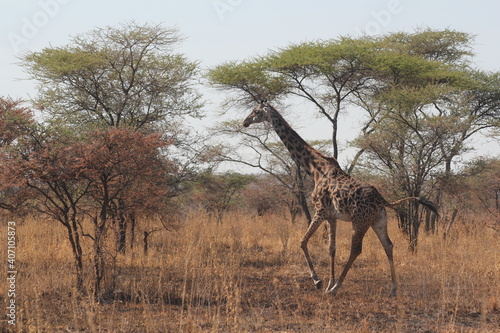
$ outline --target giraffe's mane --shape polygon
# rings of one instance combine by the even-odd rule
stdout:
[[[307,142],[295,131],[278,111],[272,106],[268,105],[279,119],[282,124],[287,127],[287,129],[292,135],[296,137],[303,146],[312,153],[312,155],[316,157],[324,160],[331,164],[335,167],[340,168],[338,161],[334,157],[325,155],[313,147]]]

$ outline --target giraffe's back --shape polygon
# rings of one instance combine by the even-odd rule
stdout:
[[[385,210],[385,201],[376,188],[370,185],[355,179],[346,174],[333,176],[329,175],[317,179],[314,190],[312,194],[312,199],[317,211],[322,211],[326,218],[331,217],[347,221],[359,220],[361,219],[373,221],[381,212]]]

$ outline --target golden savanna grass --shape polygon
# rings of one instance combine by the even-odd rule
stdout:
[[[151,235],[149,253],[144,255],[140,241],[124,255],[114,255],[111,250],[107,254],[109,274],[104,282],[105,301],[98,305],[89,297],[76,298],[71,251],[62,226],[37,217],[17,222],[17,255],[18,279],[16,283],[17,323],[13,331],[2,314],[1,330],[23,332],[496,332],[500,331],[499,286],[500,268],[499,233],[480,221],[456,222],[446,240],[439,235],[421,235],[417,253],[408,252],[406,239],[399,231],[394,220],[390,220],[390,234],[395,246],[395,259],[400,288],[398,297],[389,298],[390,282],[389,269],[383,249],[371,230],[366,237],[363,252],[350,271],[342,288],[335,297],[316,290],[310,278],[299,244],[306,224],[292,224],[285,218],[278,216],[253,217],[237,213],[228,214],[220,225],[200,213],[191,213],[175,230],[157,232]],[[329,262],[326,233],[322,227],[310,242],[310,250],[320,275],[326,282]],[[339,223],[337,237],[337,273],[347,259],[350,243],[350,223]],[[85,258],[86,287],[90,290],[92,279],[91,257]],[[7,296],[5,279],[1,280],[0,298],[5,312]],[[84,240],[86,254],[90,253],[90,241]],[[6,246],[2,246],[0,257],[6,258]]]

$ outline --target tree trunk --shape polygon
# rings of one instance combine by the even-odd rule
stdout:
[[[74,260],[75,271],[76,283],[76,289],[81,296],[84,292],[83,287],[83,275],[82,250],[79,236],[77,226],[76,217],[73,217],[72,221],[66,221],[63,223],[67,229],[68,234],[68,238],[70,242],[73,254]]]
[[[418,244],[418,238],[419,230],[421,223],[419,213],[419,206],[418,208],[419,203],[417,202],[411,202],[407,205],[409,205],[410,235],[410,249],[412,252],[416,252]]]
[[[425,230],[426,234],[431,234],[429,233],[435,234],[437,231],[437,215],[428,210],[426,210],[425,225]],[[441,199],[443,191],[443,187],[441,186],[436,190],[436,195],[433,201],[433,202],[438,208],[440,205]]]
[[[101,300],[101,283],[104,277],[105,273],[104,243],[105,238],[106,224],[108,217],[109,200],[103,200],[100,214],[94,218],[95,231],[94,242],[94,300],[99,303]],[[107,198],[107,190],[106,192],[105,198]]]
[[[351,175],[358,162],[361,157],[362,154],[364,153],[365,149],[360,149],[356,154],[353,159],[347,171],[348,174]]]
[[[405,209],[403,208],[400,209],[399,208],[397,212],[398,216],[398,225],[399,229],[403,232],[404,235],[409,236],[410,234],[408,219],[407,213]]]
[[[497,211],[500,210],[500,189],[496,189],[495,194],[496,192],[496,209]]]
[[[126,248],[126,227],[125,209],[125,205],[123,199],[118,199],[118,206],[116,232],[116,248],[117,252],[121,254],[125,254]]]
[[[458,212],[458,209],[454,209],[450,220],[445,227],[444,233],[443,234],[443,238],[446,239],[448,235],[452,225],[454,222]]]
[[[332,123],[332,137],[333,153],[333,157],[338,160],[338,144],[337,140],[338,134],[338,118],[340,113],[341,107],[341,99],[339,95],[340,91],[335,91],[337,92],[336,101],[336,109],[335,109],[333,117],[331,121]]]
[[[333,152],[333,156],[336,160],[338,157],[338,152],[337,133],[338,132],[337,125],[337,121],[334,121],[332,125],[333,128],[332,133],[332,140]]]
[[[134,213],[130,212],[129,211],[128,216],[130,223],[130,249],[133,249],[134,244],[135,240],[135,231],[136,221]]]
[[[418,244],[418,239],[419,229],[421,224],[419,210],[419,202],[409,202],[397,210],[399,223],[398,225],[401,231],[408,237],[409,241],[409,247],[412,252],[416,252]]]
[[[303,210],[300,206],[300,209],[298,203],[296,200],[297,199],[292,199],[292,201],[287,203],[289,214],[290,212],[291,221],[294,225],[297,220],[297,217],[300,215]]]
[[[309,208],[307,204],[307,200],[305,195],[302,191],[299,195],[299,203],[303,211],[307,221],[308,225],[311,223],[312,219],[311,214],[309,210]]]
[[[101,300],[101,283],[103,279],[105,270],[105,264],[103,248],[103,228],[99,225],[101,221],[96,221],[96,230],[94,242],[94,299],[98,304]]]
[[[144,231],[143,236],[143,251],[144,255],[147,255],[148,251],[148,238],[150,234],[150,232]]]

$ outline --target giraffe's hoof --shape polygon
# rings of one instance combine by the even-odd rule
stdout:
[[[325,291],[326,295],[327,294],[335,295],[337,293],[337,289],[332,287],[333,288],[327,288]]]
[[[335,295],[336,293],[335,289],[331,288],[326,288],[325,293],[326,294],[328,294]]]
[[[321,280],[315,280],[314,283],[316,287],[318,290],[322,289],[323,283],[323,281]]]
[[[330,280],[326,289],[325,288],[325,293],[327,293],[332,289],[333,289],[335,283],[334,282],[331,278]]]
[[[337,283],[330,283],[328,287],[325,291],[325,293],[332,294],[330,295],[335,295],[340,287],[341,286]]]

